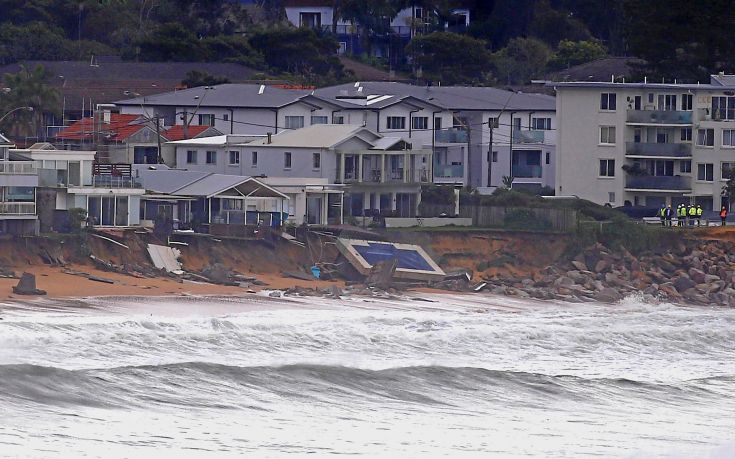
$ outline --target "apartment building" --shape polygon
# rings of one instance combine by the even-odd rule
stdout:
[[[319,224],[339,222],[343,216],[384,215],[415,216],[420,199],[421,186],[431,183],[432,150],[416,148],[398,136],[381,135],[363,126],[349,125],[315,125],[243,143],[229,143],[214,142],[204,144],[205,138],[198,141],[176,142],[177,168],[210,172],[225,172],[236,175],[256,177],[290,195],[298,192],[290,188],[301,186],[301,192],[306,193],[303,207],[296,198],[289,212],[293,221]]]
[[[38,181],[38,177],[34,163],[11,155],[11,148],[15,145],[0,134],[0,234],[14,234],[18,235],[37,234],[38,230],[36,207]]]
[[[700,204],[705,210],[719,209],[721,205],[729,206],[726,196],[722,196],[722,187],[731,170],[735,169],[735,75],[712,75],[708,84],[674,84],[575,82],[555,83],[559,121],[557,131],[559,153],[556,171],[556,190],[558,195],[575,195],[601,204],[658,207],[665,204]]]
[[[210,89],[198,88],[117,102],[122,113],[146,113],[150,116],[162,116],[166,126],[188,120],[191,126],[203,124],[214,126],[220,132],[248,135],[267,135],[321,124],[344,124],[367,127],[377,134],[400,138],[415,149],[432,149],[434,162],[432,169],[434,183],[458,186],[471,186],[486,194],[503,185],[503,176],[513,177],[513,186],[535,189],[555,186],[555,102],[553,97],[541,94],[520,93],[487,87],[463,87],[417,86],[393,82],[356,82],[308,91],[256,85],[220,85]]]

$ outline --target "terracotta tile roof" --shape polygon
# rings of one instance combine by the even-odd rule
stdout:
[[[111,113],[110,123],[99,123],[95,125],[94,120],[90,117],[79,120],[75,122],[57,134],[56,138],[60,140],[85,140],[92,139],[95,134],[103,134],[106,138],[108,135],[110,140],[121,141],[137,132],[145,126],[140,123],[141,116],[132,114],[123,114]]]
[[[186,137],[184,134],[184,125],[175,125],[161,133],[164,137],[170,141],[175,141],[189,139],[197,137],[212,127],[205,125],[192,125],[188,126],[187,133]]]

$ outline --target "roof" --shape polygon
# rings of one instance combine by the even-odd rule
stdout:
[[[611,81],[615,78],[624,77],[630,77],[635,71],[634,67],[646,63],[642,59],[626,57],[608,57],[577,65],[548,74],[546,78],[553,81]]]
[[[329,149],[363,132],[369,133],[371,137],[379,138],[379,136],[363,126],[346,124],[317,124],[293,130],[287,130],[273,136],[269,144],[267,138],[254,141],[249,144],[255,146],[280,147],[293,148],[320,148]],[[367,143],[373,145],[369,140],[362,139]]]
[[[312,93],[312,90],[294,89],[286,89],[282,87],[251,84],[223,84],[210,87],[199,87],[136,98],[116,101],[117,105],[127,106],[125,105],[169,106],[180,107],[185,106],[259,108],[280,108],[299,102],[304,97]]]
[[[378,97],[383,96],[381,100],[371,104],[372,108],[381,108],[392,105],[401,100],[417,100],[449,110],[500,110],[504,108],[508,110],[524,110],[551,111],[555,110],[555,100],[553,96],[533,93],[519,93],[491,87],[437,86],[418,86],[397,82],[370,81],[344,84],[315,90],[314,96],[346,108],[363,108],[348,99],[352,97]]]
[[[273,197],[286,198],[288,197],[273,188],[251,177],[211,173],[207,172],[172,169],[155,170],[149,169],[139,170],[144,189],[158,193],[180,196],[209,198],[236,188],[241,195],[251,195],[255,197]]]
[[[0,133],[0,146],[13,146],[14,144],[8,139]]]
[[[82,140],[91,139],[96,135],[101,134],[105,135],[107,139],[114,141],[122,141],[146,127],[146,122],[142,115],[110,113],[110,123],[102,122],[96,125],[92,117],[83,118],[71,124],[71,125],[57,133],[56,138],[62,140]]]
[[[176,141],[196,138],[201,136],[209,131],[220,133],[214,127],[206,125],[189,125],[186,131],[186,136],[185,133],[184,125],[174,125],[160,134],[170,141]]]

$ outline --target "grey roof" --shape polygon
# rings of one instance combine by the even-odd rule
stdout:
[[[319,89],[314,92],[314,96],[339,105],[345,108],[357,108],[364,109],[364,105],[358,105],[344,98],[375,96],[391,96],[369,106],[376,109],[391,105],[407,97],[450,110],[500,110],[504,107],[508,110],[555,110],[555,98],[549,95],[530,93],[519,93],[491,87],[439,86],[418,86],[395,82],[377,82],[373,81],[345,84]]]
[[[286,89],[270,86],[251,84],[222,84],[210,88],[206,87],[199,87],[124,100],[116,101],[116,105],[132,105],[185,106],[256,108],[280,108],[297,102],[312,92],[308,90]]]
[[[558,89],[561,88],[576,88],[599,89],[614,89],[618,88],[639,89],[664,90],[680,90],[684,89],[703,90],[721,90],[727,86],[708,84],[650,83],[629,83],[597,82],[584,81],[580,82],[550,82],[546,84]]]
[[[13,146],[14,144],[0,133],[0,146]]]
[[[329,149],[349,139],[359,135],[361,139],[372,146],[374,143],[365,137],[376,139],[381,137],[364,127],[359,125],[341,124],[318,124],[297,129],[284,131],[276,135],[272,136],[270,144],[267,138],[250,142],[248,146],[282,147],[291,148],[320,148]]]
[[[735,87],[735,75],[715,74],[716,75],[711,75],[710,82],[713,85],[723,86],[730,87]]]
[[[645,64],[645,61],[641,59],[628,57],[608,57],[577,65],[551,73],[546,76],[546,80],[555,81],[612,81],[613,78],[626,77],[630,77],[635,71],[635,66]]]
[[[252,192],[254,197],[287,197],[275,189],[251,177],[211,173],[207,172],[171,169],[157,170],[139,170],[144,189],[155,193],[191,197],[212,197],[231,189],[247,184],[250,185],[243,191]]]

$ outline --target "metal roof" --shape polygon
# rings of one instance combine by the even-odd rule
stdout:
[[[176,170],[139,170],[143,185],[146,190],[169,195],[193,197],[201,197],[210,198],[235,188],[241,196],[287,198],[287,196],[275,189],[251,177],[211,173],[200,171]]]
[[[4,136],[0,133],[0,146],[13,146],[14,144]]]
[[[210,87],[200,87],[117,101],[117,105],[175,106],[182,107],[194,106],[209,107],[265,108],[280,108],[300,101],[304,97],[311,94],[312,90],[286,89],[271,86],[252,84],[223,84]]]
[[[252,146],[278,147],[293,148],[322,148],[326,149],[334,147],[345,141],[362,134],[359,138],[372,146],[374,142],[365,138],[363,134],[367,134],[369,138],[376,139],[381,137],[363,126],[346,124],[319,124],[305,127],[298,129],[284,131],[271,137],[271,141],[269,144],[267,138],[254,141],[247,145]]]

